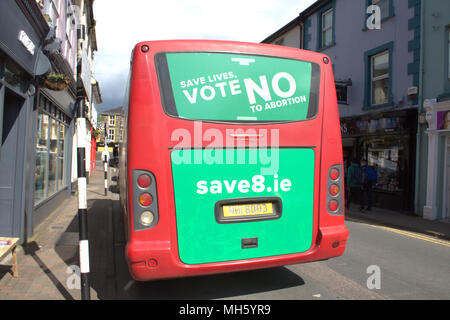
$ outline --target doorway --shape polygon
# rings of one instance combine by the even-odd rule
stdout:
[[[8,237],[20,235],[20,222],[21,221],[20,210],[22,194],[23,160],[23,135],[21,134],[23,130],[23,108],[26,100],[3,86],[0,90],[0,103],[4,102],[0,107],[0,112],[4,111],[0,114],[1,128],[0,172],[0,236],[4,236]]]
[[[444,187],[442,215],[443,220],[447,222],[450,222],[450,136],[448,136],[445,140],[445,172]]]

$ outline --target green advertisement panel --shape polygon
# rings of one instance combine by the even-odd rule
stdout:
[[[179,252],[180,260],[187,264],[198,264],[246,259],[304,252],[311,248],[313,228],[314,162],[315,154],[313,149],[279,149],[279,164],[277,173],[269,175],[261,175],[262,164],[229,164],[225,161],[219,164],[195,164],[193,150],[184,150],[173,150],[171,154]],[[243,152],[248,160],[252,149],[234,149],[235,153]],[[244,246],[245,241],[250,241],[251,246]],[[246,204],[250,198],[252,204]],[[206,150],[201,150],[206,157]],[[180,153],[185,153],[182,157]],[[183,162],[178,161],[182,158]]]
[[[271,57],[220,53],[190,52],[186,53],[166,53],[168,71],[170,75],[170,84],[178,116],[182,118],[206,120],[241,121],[297,121],[307,119],[311,96],[312,82],[312,63],[303,61]]]

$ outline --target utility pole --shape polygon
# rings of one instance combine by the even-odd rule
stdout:
[[[76,103],[77,109],[77,124],[76,128],[77,142],[77,161],[78,183],[78,207],[79,229],[79,253],[80,265],[81,287],[81,300],[90,300],[90,293],[89,274],[90,270],[89,255],[88,227],[87,212],[87,191],[86,168],[85,158],[86,142],[86,129],[85,106],[85,96],[82,79],[82,68],[84,68],[82,56],[83,44],[85,36],[85,27],[82,23],[82,15],[85,4],[82,0],[82,6],[79,12],[79,17],[80,25],[77,34],[77,99]]]

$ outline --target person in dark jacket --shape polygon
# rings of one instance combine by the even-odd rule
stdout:
[[[358,161],[351,157],[350,161],[350,165],[348,169],[346,182],[348,190],[348,198],[346,202],[346,207],[348,210],[351,202],[358,203],[358,201],[361,197],[361,184],[356,181],[355,175],[355,171],[359,169],[360,169],[360,167],[358,163]]]
[[[361,203],[360,203],[362,210],[366,210],[363,208],[367,205],[366,211],[367,210],[371,212],[372,204],[372,191],[374,183],[376,183],[376,180],[370,179],[369,171],[374,169],[368,166],[367,161],[363,159],[362,161],[361,159],[361,167],[365,176],[364,184],[362,185],[361,192]]]

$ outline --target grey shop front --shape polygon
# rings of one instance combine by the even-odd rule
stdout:
[[[50,146],[57,152],[54,156],[54,166],[48,165],[56,174],[51,178],[48,186],[52,185],[53,190],[59,190],[68,182],[64,180],[64,175],[68,175],[61,159],[64,155],[65,146],[61,140],[70,135],[69,125],[72,121],[70,114],[65,114],[50,105],[50,99],[45,100],[39,85],[39,78],[51,70],[52,66],[42,49],[46,37],[49,32],[49,27],[42,15],[39,8],[34,1],[16,0],[1,0],[0,5],[0,169],[0,236],[11,237],[19,237],[22,241],[31,236],[37,224],[45,218],[44,214],[36,216],[37,208],[36,204],[45,202],[36,200],[36,160],[38,155],[42,155],[42,150],[37,150],[37,144],[42,141],[38,139],[38,124],[41,129],[48,118],[49,138],[55,137],[55,147],[50,140]],[[44,194],[42,189],[39,195],[41,201]],[[45,195],[49,195],[49,188]]]
[[[407,213],[412,213],[414,209],[415,150],[417,125],[417,112],[414,108],[400,111],[382,113],[345,119],[341,119],[341,129],[343,145],[345,167],[347,168],[349,158],[366,159],[369,166],[376,168],[378,180],[373,189],[373,206],[383,208],[401,211]]]

